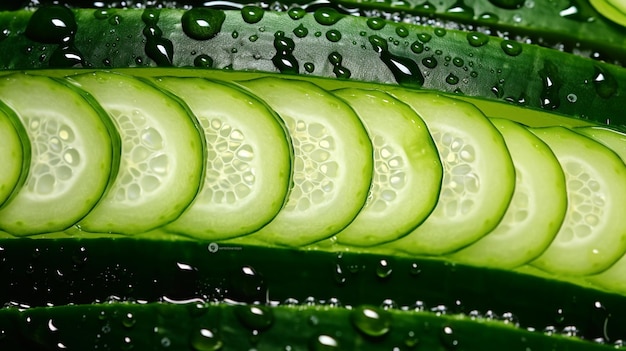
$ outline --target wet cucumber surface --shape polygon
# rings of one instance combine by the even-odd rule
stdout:
[[[191,9],[121,9],[114,11],[87,9],[70,10],[62,8],[12,12],[0,17],[0,27],[6,28],[7,36],[0,43],[0,65],[5,69],[58,68],[79,66],[101,68],[172,66],[271,72],[308,75],[397,84],[506,102],[530,108],[547,110],[564,115],[624,127],[621,98],[626,86],[626,71],[623,67],[536,45],[519,43],[478,32],[390,22],[369,18],[344,15],[331,8],[320,8],[309,14],[303,9],[280,12],[260,10],[258,16],[247,17],[245,10]],[[64,27],[57,27],[51,18],[61,21]],[[43,18],[30,27],[31,18]],[[63,44],[64,38],[69,38],[69,45]],[[199,21],[207,26],[193,25]]]
[[[67,2],[69,7],[12,5],[13,12],[0,12],[0,79],[19,77],[24,84],[44,78],[69,88],[82,106],[89,106],[107,130],[111,164],[104,172],[88,165],[94,150],[77,149],[60,158],[34,157],[44,148],[57,153],[59,138],[70,143],[82,135],[46,128],[50,141],[33,143],[33,162],[21,160],[21,173],[0,215],[43,173],[32,202],[50,203],[40,184],[55,188],[67,177],[66,164],[76,160],[96,177],[102,178],[99,203],[80,204],[81,196],[58,202],[58,209],[86,213],[86,220],[105,202],[130,224],[89,233],[79,217],[63,226],[0,233],[0,279],[10,283],[0,294],[0,348],[42,350],[63,348],[207,350],[252,349],[404,349],[463,350],[506,349],[598,350],[623,347],[626,297],[620,208],[626,171],[621,100],[626,75],[622,66],[624,37],[619,18],[597,12],[616,7],[612,1],[479,1],[469,6],[463,1],[305,4],[260,4],[226,3],[210,8],[181,8],[183,2],[99,2]],[[119,101],[138,100],[131,120],[144,126],[141,112],[150,111],[148,121],[162,139],[149,128],[120,128],[105,94],[88,94],[66,76],[92,72],[101,78],[112,75],[122,79],[104,86]],[[420,143],[380,144],[380,136],[396,124],[383,118],[393,102],[421,129]],[[445,212],[475,230],[459,243],[424,242],[419,234],[439,238],[464,232],[434,219]],[[128,174],[135,178],[143,208],[124,210],[117,183],[128,184]],[[156,170],[177,181],[160,198],[148,201]],[[16,121],[13,148],[28,154],[30,126]],[[342,230],[373,214],[381,217],[359,228],[372,236],[341,237]],[[54,112],[56,94],[33,91],[40,107]],[[397,193],[408,184],[429,200],[419,205]],[[465,106],[458,124],[436,115],[452,106]],[[378,196],[397,208],[422,208],[414,218],[375,202]],[[131,95],[109,89],[125,80],[139,82]],[[196,129],[172,144],[165,137],[181,131],[176,121]],[[184,202],[172,216],[160,216],[169,202]],[[403,168],[412,156],[427,155],[420,167]],[[298,221],[276,226],[297,206]],[[20,116],[1,94],[7,116]],[[324,96],[317,105],[309,103],[314,91]],[[538,215],[532,201],[550,207]],[[358,129],[358,143],[343,143]],[[533,230],[541,221],[548,222],[550,230]],[[393,227],[401,228],[381,238],[375,235]],[[43,163],[55,168],[49,172],[33,166]],[[64,117],[71,125],[78,114],[67,113]],[[327,116],[322,120],[307,118],[315,112]],[[334,201],[319,215],[328,195]],[[190,168],[171,162],[186,158]],[[558,145],[565,135],[577,141]],[[495,251],[507,260],[484,256]],[[125,159],[124,145],[135,145]],[[487,189],[492,189],[492,196],[475,196]],[[380,106],[369,108],[361,96]],[[341,104],[343,113],[327,113]],[[471,115],[477,122],[462,128]],[[413,94],[428,97],[417,104]],[[46,212],[29,214],[45,220]],[[267,88],[272,81],[283,90]],[[519,234],[505,228],[516,224]]]

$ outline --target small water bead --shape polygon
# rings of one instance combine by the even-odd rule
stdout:
[[[274,317],[273,313],[271,309],[265,306],[257,305],[240,305],[235,308],[235,313],[238,319],[242,324],[248,328],[253,330],[262,331],[266,330],[271,327],[274,321]]]
[[[431,56],[429,57],[423,58],[421,62],[426,67],[432,69],[436,67],[438,63],[437,59],[433,56]]]
[[[340,345],[337,339],[331,336],[324,334],[313,337],[309,345],[309,351],[331,351],[340,349]]]
[[[253,24],[258,22],[263,18],[265,11],[261,8],[257,6],[247,5],[248,6],[244,6],[241,10],[241,14],[243,19],[246,23]]]
[[[459,79],[458,76],[455,75],[451,73],[446,77],[445,82],[451,85],[455,85],[459,83]]]
[[[161,37],[162,35],[162,31],[159,27],[152,25],[148,25],[142,30],[143,35],[147,38],[157,37]]]
[[[218,34],[221,30],[222,25],[226,17],[225,13],[223,11],[214,9],[198,7],[195,7],[186,11],[181,18],[181,22],[183,30],[187,36],[197,40],[207,40],[212,38]]]
[[[452,59],[454,66],[458,67],[462,67],[464,64],[464,60],[462,58],[456,57]]]
[[[294,20],[298,20],[303,18],[306,14],[306,11],[303,9],[299,7],[296,7],[289,9],[287,12],[290,18]]]
[[[446,8],[446,12],[454,15],[455,16],[468,19],[472,19],[474,16],[474,12],[472,7],[465,4],[463,0],[457,0],[452,6],[447,9]]]
[[[147,8],[142,12],[141,19],[146,25],[150,25],[155,26],[157,23],[159,19],[160,15],[160,10],[157,8]]]
[[[439,28],[439,27],[434,29],[434,34],[439,37],[443,37],[445,36],[447,32],[444,28]]]
[[[466,38],[469,44],[474,47],[479,47],[483,46],[487,44],[489,40],[489,36],[485,34],[478,32],[471,32],[466,35]]]
[[[415,5],[414,9],[420,12],[430,14],[434,13],[437,11],[437,7],[428,1],[426,1],[416,6]]]
[[[578,98],[576,94],[571,93],[566,96],[566,97],[568,101],[568,102],[573,103],[575,103],[576,102]]]
[[[174,49],[173,44],[169,39],[162,38],[150,38],[146,41],[145,50],[146,54],[159,66],[172,66],[173,60]]]
[[[457,337],[453,328],[449,326],[444,326],[441,332],[440,339],[442,343],[447,349],[452,350],[457,349],[459,345],[459,341]]]
[[[521,54],[523,50],[523,48],[521,44],[515,41],[509,40],[503,40],[501,43],[501,47],[502,49],[507,55],[512,56],[517,56]]]
[[[480,14],[478,17],[480,21],[488,23],[498,23],[500,19],[499,18],[496,14],[490,12],[487,12]]]
[[[379,308],[371,306],[363,305],[355,308],[351,311],[350,318],[353,325],[359,332],[372,337],[381,337],[385,335],[390,331],[391,325],[391,314],[388,312]]]
[[[432,36],[430,34],[426,33],[418,33],[417,36],[418,40],[419,40],[423,43],[428,43],[432,38]]]
[[[385,19],[381,18],[368,18],[366,23],[369,28],[373,30],[380,30],[384,28],[386,24],[386,23]]]
[[[237,39],[239,36],[239,32],[237,31],[233,31],[231,34],[231,36],[233,39]]]
[[[259,39],[258,35],[254,34],[250,36],[249,35],[248,40],[251,42],[255,42]]]
[[[398,26],[395,31],[398,36],[402,38],[406,37],[409,35],[409,31],[406,27],[402,26]]]
[[[335,8],[325,7],[319,9],[314,12],[314,17],[317,22],[322,25],[328,26],[336,24],[338,21],[344,17],[344,15],[338,12]]]
[[[309,32],[309,30],[302,24],[301,24],[293,30],[294,35],[295,35],[299,38],[303,38],[307,36]]]
[[[314,72],[315,68],[315,65],[311,62],[307,62],[303,65],[305,69],[305,70],[307,73],[311,73]]]
[[[383,259],[378,262],[377,268],[376,266],[376,273],[379,278],[387,278],[392,274],[393,270],[388,261]]]
[[[411,45],[410,48],[413,53],[418,54],[423,52],[424,51],[424,47],[422,43],[418,41],[414,41]]]
[[[332,42],[336,42],[340,40],[342,36],[340,32],[337,30],[333,29],[326,32],[326,39]]]
[[[196,351],[215,351],[221,349],[223,345],[222,341],[214,332],[209,329],[202,328],[192,334],[190,341],[191,347]]]
[[[122,325],[127,328],[131,328],[136,324],[136,320],[134,316],[131,312],[129,312],[125,314],[122,319]]]
[[[607,99],[615,95],[618,89],[618,85],[617,81],[614,76],[601,66],[597,65],[594,68],[594,75],[592,80],[596,93],[602,98]]]
[[[213,59],[209,56],[205,54],[201,54],[194,58],[194,67],[201,68],[209,68],[213,67]]]

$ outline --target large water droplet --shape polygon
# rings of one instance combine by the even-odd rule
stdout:
[[[479,47],[484,45],[488,43],[489,39],[489,37],[485,34],[478,32],[471,32],[466,35],[466,38],[469,44],[474,47]]]
[[[597,65],[594,67],[595,71],[593,78],[593,84],[596,92],[600,97],[605,98],[609,98],[617,92],[618,86],[617,79],[606,70]]]
[[[540,99],[541,99],[540,103],[542,108],[551,110],[560,107],[560,101],[559,92],[562,85],[562,81],[558,75],[558,69],[556,65],[550,61],[545,61],[544,67],[539,72],[543,85],[543,87]]]
[[[330,351],[339,350],[340,346],[338,340],[331,336],[324,334],[314,337],[309,344],[309,351]]]
[[[260,331],[267,330],[273,324],[274,320],[274,316],[272,311],[269,307],[258,305],[240,305],[235,308],[235,313],[240,322],[248,328],[252,330]]]
[[[252,24],[259,22],[263,17],[265,12],[261,7],[255,6],[247,5],[249,6],[244,6],[241,10],[242,18],[243,18],[245,22]]]
[[[214,37],[219,33],[226,16],[223,11],[214,9],[198,7],[194,7],[184,13],[181,19],[182,28],[186,35],[194,39],[201,40],[206,40]]]
[[[365,306],[358,306],[351,311],[350,318],[352,323],[357,330],[369,336],[376,337],[381,337],[388,333],[391,327],[391,315],[389,312],[376,307],[364,305]]]
[[[204,328],[197,331],[192,334],[190,342],[193,349],[197,351],[214,351],[218,350],[222,348],[223,344],[221,340],[214,332],[209,329],[204,329]]]
[[[328,7],[324,7],[319,9],[314,12],[314,18],[319,24],[328,26],[337,23],[344,15],[340,14],[336,9]]]
[[[517,56],[521,54],[523,49],[522,45],[519,43],[515,41],[509,40],[503,40],[501,43],[501,47],[504,52],[508,55],[511,56]]]
[[[26,36],[30,39],[44,43],[59,43],[69,37],[73,37],[77,29],[77,24],[72,11],[66,7],[59,5],[50,5],[38,8],[31,16],[28,22],[25,32]]]
[[[386,22],[384,19],[380,18],[368,18],[366,23],[369,28],[373,30],[379,30],[385,27],[386,23]]]

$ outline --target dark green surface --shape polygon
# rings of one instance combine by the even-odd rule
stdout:
[[[613,341],[626,338],[626,297],[607,293],[571,284],[508,271],[471,267],[434,259],[408,258],[352,253],[338,253],[244,246],[217,245],[204,242],[104,238],[100,239],[11,239],[0,242],[0,281],[6,282],[0,292],[0,304],[37,306],[75,304],[87,304],[112,300],[179,301],[197,298],[207,301],[223,301],[227,299],[243,302],[285,302],[294,299],[300,303],[311,301],[328,303],[335,299],[343,305],[356,306],[366,304],[379,306],[387,300],[397,306],[413,308],[421,305],[427,310],[444,310],[448,313],[475,313],[503,316],[509,312],[522,327],[533,327],[539,331],[552,327],[559,331],[569,326],[575,326],[580,336],[589,339],[601,338]]]
[[[497,321],[454,316],[437,316],[432,313],[386,310],[370,306],[360,306],[352,310],[338,307],[317,306],[282,306],[278,307],[221,305],[193,303],[183,304],[131,304],[114,303],[108,304],[36,308],[20,312],[16,309],[0,310],[0,327],[3,331],[0,346],[4,351],[19,350],[148,350],[312,350],[422,350],[439,351],[462,350],[472,351],[505,350],[549,350],[588,351],[613,349],[611,345],[593,343],[575,338],[531,332]]]

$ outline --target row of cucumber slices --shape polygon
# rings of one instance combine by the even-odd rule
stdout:
[[[459,99],[396,87],[358,88],[339,85],[332,91],[305,80],[271,76],[240,81],[168,76],[141,77],[99,70],[60,78],[38,73],[6,73],[0,77],[0,192],[0,228],[8,236],[29,236],[73,230],[88,238],[93,233],[133,235],[159,231],[206,241],[298,247],[327,250],[355,250],[413,255],[446,255],[455,261],[509,269],[527,264],[554,274],[584,276],[606,288],[626,292],[626,227],[621,223],[626,213],[626,135],[605,127],[559,127],[530,128],[504,118],[489,118],[475,106]]]

